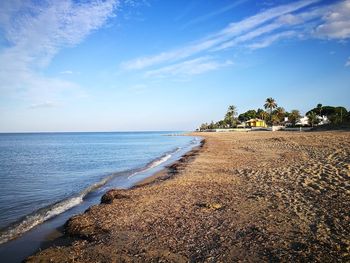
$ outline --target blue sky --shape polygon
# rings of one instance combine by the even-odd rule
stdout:
[[[5,0],[0,2],[0,132],[43,131],[105,131],[148,130],[193,130],[202,122],[222,119],[229,104],[237,105],[239,112],[262,107],[267,96],[275,98],[278,104],[287,110],[298,109],[304,113],[318,103],[325,105],[341,105],[350,109],[350,1],[329,1],[305,0],[301,1],[271,0],[260,1],[244,0],[231,1],[197,0],[163,1],[159,0],[55,1],[33,1]]]

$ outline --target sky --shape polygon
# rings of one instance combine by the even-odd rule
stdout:
[[[70,0],[51,1],[31,0],[1,0],[0,5],[0,132],[105,131],[188,130],[193,130],[203,123],[222,119],[229,105],[235,105],[240,113],[250,109],[262,108],[266,98],[273,97],[278,105],[289,111],[297,109],[304,113],[319,104],[350,107],[350,0],[304,0],[300,1],[272,0],[257,1],[249,0],[139,0],[74,1]]]

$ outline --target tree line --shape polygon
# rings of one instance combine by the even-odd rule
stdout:
[[[281,125],[287,122],[292,126],[296,126],[301,117],[300,110],[294,109],[289,112],[282,107],[278,106],[276,100],[270,97],[265,100],[264,108],[252,109],[238,115],[237,107],[233,105],[230,105],[223,119],[216,122],[206,123],[201,124],[199,130],[215,129],[236,128],[237,125],[252,119],[258,118],[264,120],[269,125]],[[335,125],[350,124],[350,111],[348,112],[346,108],[341,106],[336,107],[332,106],[324,106],[321,104],[317,104],[317,106],[306,113],[309,125],[312,126],[319,124],[322,116],[326,116],[331,125]]]

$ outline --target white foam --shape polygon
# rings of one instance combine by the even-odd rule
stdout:
[[[129,179],[137,174],[147,171],[156,167],[169,160],[173,155],[174,154],[178,152],[183,148],[181,147],[177,147],[176,149],[172,151],[167,153],[158,159],[155,160],[148,164],[144,169],[137,171],[132,174],[128,176],[128,180]]]
[[[81,203],[83,200],[83,196],[79,196],[70,199],[65,202],[66,201],[61,202],[55,206],[50,210],[47,212],[44,218],[45,221],[50,218],[52,217],[60,214]]]
[[[83,194],[69,199],[67,199],[55,204],[49,208],[39,210],[36,214],[26,216],[24,220],[22,220],[19,224],[15,225],[2,233],[0,233],[0,244],[7,242],[28,231],[34,227],[53,217],[62,213],[79,204],[83,201]]]
[[[111,175],[107,177],[83,190],[80,194],[75,196],[68,199],[63,200],[51,206],[41,209],[30,215],[26,216],[23,220],[2,232],[0,232],[0,244],[7,242],[19,236],[33,228],[49,219],[62,213],[83,202],[83,198],[89,193],[94,190],[102,186],[115,176]]]
[[[97,189],[104,185],[116,175],[113,174],[92,185],[85,189],[78,195],[68,199],[63,200],[49,207],[43,208],[30,215],[26,216],[23,220],[9,228],[0,233],[0,244],[7,242],[19,236],[33,228],[49,219],[62,213],[83,202],[83,199],[88,193]],[[183,148],[179,147],[173,151],[150,163],[146,168],[133,173],[127,178],[129,178],[141,172],[143,172],[156,167],[162,164],[170,159],[172,155],[180,151]],[[200,140],[196,138],[191,142],[194,143]]]
[[[156,167],[170,159],[172,155],[171,154],[167,154],[161,158],[160,159],[153,162],[149,165],[148,169],[151,169]]]

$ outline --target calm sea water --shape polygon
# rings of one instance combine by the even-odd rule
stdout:
[[[0,134],[0,244],[20,235],[45,221],[62,213],[81,203],[86,196],[93,191],[104,189],[105,185],[120,187],[130,186],[137,181],[138,175],[165,164],[191,147],[198,142],[197,138],[182,136],[166,136],[169,132],[127,132],[123,133],[44,133],[22,134]]]

